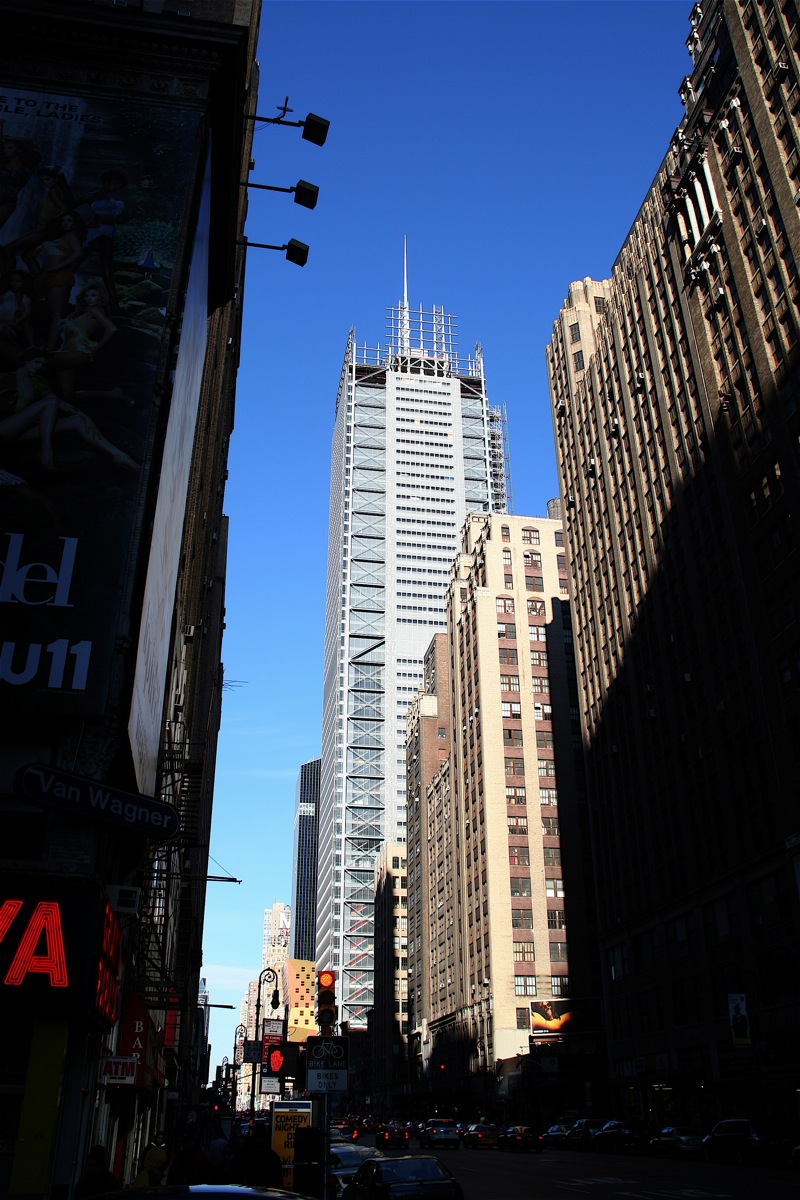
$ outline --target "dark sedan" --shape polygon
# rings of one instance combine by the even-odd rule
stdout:
[[[502,1151],[521,1152],[532,1152],[541,1153],[543,1148],[542,1136],[529,1126],[515,1125],[501,1130],[498,1139],[498,1149]]]
[[[408,1148],[410,1137],[408,1128],[398,1122],[388,1122],[375,1136],[375,1143],[377,1147],[386,1148],[391,1147]]]
[[[669,1126],[663,1128],[650,1141],[650,1151],[654,1154],[674,1158],[699,1157],[702,1151],[702,1140],[700,1134],[690,1128],[682,1126]]]
[[[448,1168],[438,1159],[432,1156],[403,1156],[364,1162],[351,1182],[345,1189],[342,1200],[395,1200],[399,1198],[412,1196],[421,1200],[464,1200],[463,1190]]]

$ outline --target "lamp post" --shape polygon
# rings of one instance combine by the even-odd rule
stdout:
[[[278,986],[278,974],[272,967],[266,967],[260,973],[258,982],[255,1017],[255,1041],[261,1041],[261,1024],[260,1019],[262,986],[265,979],[269,979],[273,983],[274,987],[271,999],[271,1010],[276,1010],[280,1005],[280,998]],[[255,1115],[255,1094],[256,1071],[260,1064],[255,1062],[252,1065],[251,1080],[250,1113],[251,1128]]]
[[[231,1135],[231,1142],[233,1145],[235,1138],[236,1105],[237,1099],[237,1072],[241,1065],[241,1060],[237,1058],[241,1043],[246,1038],[247,1030],[245,1025],[241,1024],[236,1029],[234,1035],[232,1070],[231,1109],[232,1114]]]

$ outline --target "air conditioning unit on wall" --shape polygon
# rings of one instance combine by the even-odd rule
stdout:
[[[139,916],[141,901],[141,888],[125,885],[107,885],[106,890],[109,902],[116,913],[123,915]]]

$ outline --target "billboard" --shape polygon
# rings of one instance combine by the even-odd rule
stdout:
[[[602,1028],[601,1012],[599,999],[594,996],[581,999],[559,999],[531,1001],[531,1034],[533,1038],[557,1038],[578,1033],[596,1032]]]
[[[200,113],[120,99],[78,97],[17,89],[0,94],[0,537],[0,698],[17,712],[99,714],[104,711],[122,612],[129,597],[130,571],[141,544],[151,454],[161,436],[161,413],[178,315],[168,310],[180,240],[192,194]]]

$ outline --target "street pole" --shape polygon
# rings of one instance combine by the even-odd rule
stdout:
[[[261,997],[262,986],[265,979],[270,979],[274,986],[270,1007],[274,1010],[280,1006],[280,998],[278,988],[278,974],[273,968],[267,967],[260,972],[258,983],[255,1016],[255,1040],[261,1043],[262,1037],[260,1025]],[[250,1115],[251,1133],[255,1117],[255,1097],[256,1071],[260,1072],[261,1060],[252,1063],[251,1080]]]

